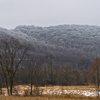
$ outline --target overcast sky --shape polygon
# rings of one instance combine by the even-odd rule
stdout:
[[[100,0],[0,0],[0,26],[6,28],[13,28],[18,25],[25,25],[48,26],[52,25],[67,24],[84,24],[95,25],[99,25],[100,27]]]

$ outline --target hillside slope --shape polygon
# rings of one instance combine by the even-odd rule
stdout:
[[[22,43],[30,43],[35,50],[36,51],[32,50],[33,54],[40,55],[45,55],[49,53],[56,57],[60,62],[75,64],[84,65],[88,65],[88,63],[91,59],[95,58],[95,57],[100,55],[100,44],[99,46],[100,40],[100,27],[98,26],[79,25],[62,25],[47,27],[43,27],[29,26],[21,25],[23,26],[18,26],[14,29],[13,30],[9,30],[1,28],[0,29],[0,39],[5,39],[11,37],[12,37],[19,40]]]

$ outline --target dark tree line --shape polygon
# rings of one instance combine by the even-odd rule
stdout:
[[[99,90],[99,83],[100,77],[99,72],[100,68],[99,67],[100,63],[100,59],[99,58],[95,60],[94,61],[90,67],[86,68],[86,67],[84,68],[78,65],[77,66],[73,66],[69,64],[57,63],[57,57],[51,52],[46,52],[45,55],[36,55],[31,51],[34,49],[30,48],[30,45],[28,44],[22,44],[17,40],[12,38],[10,39],[2,40],[1,38],[0,43],[0,88],[5,87],[7,88],[9,96],[10,95],[12,95],[14,85],[23,84],[27,84],[31,86],[30,95],[34,94],[33,93],[33,85],[37,87],[41,85],[43,86],[50,85],[85,85],[96,84],[98,92]],[[2,89],[1,90],[2,92]]]

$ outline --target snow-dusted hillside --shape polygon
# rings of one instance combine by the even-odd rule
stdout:
[[[52,54],[57,56],[66,62],[70,62],[77,63],[75,62],[82,63],[87,62],[88,59],[91,59],[99,55],[100,55],[100,27],[98,26],[79,25],[62,25],[47,27],[41,27],[29,26],[21,25],[23,26],[18,26],[14,29],[13,30],[9,30],[1,28],[0,29],[0,38],[7,38],[12,37],[19,40],[22,43],[30,43],[35,47],[39,47],[38,52],[39,53],[40,51],[40,55],[42,53],[48,52],[52,53]]]
[[[83,54],[86,53],[87,53],[87,55],[95,56],[99,54],[100,52],[99,47],[100,49],[100,44],[99,46],[100,40],[100,27],[96,26],[80,25],[58,25],[60,26],[44,27],[27,26],[17,26],[14,31],[21,32],[22,32],[33,38],[35,38],[39,41],[41,41],[46,44],[51,45],[58,47],[60,47],[69,51],[79,52]]]

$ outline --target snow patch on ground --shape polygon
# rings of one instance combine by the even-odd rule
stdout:
[[[89,96],[97,96],[97,92],[93,90],[94,91],[90,90],[54,90],[56,89],[52,90],[48,89],[49,90],[44,90],[43,93],[44,96],[46,94],[53,95],[51,94],[56,95],[69,94],[75,94],[73,95],[77,94],[76,95]],[[100,92],[99,93],[100,95]]]

